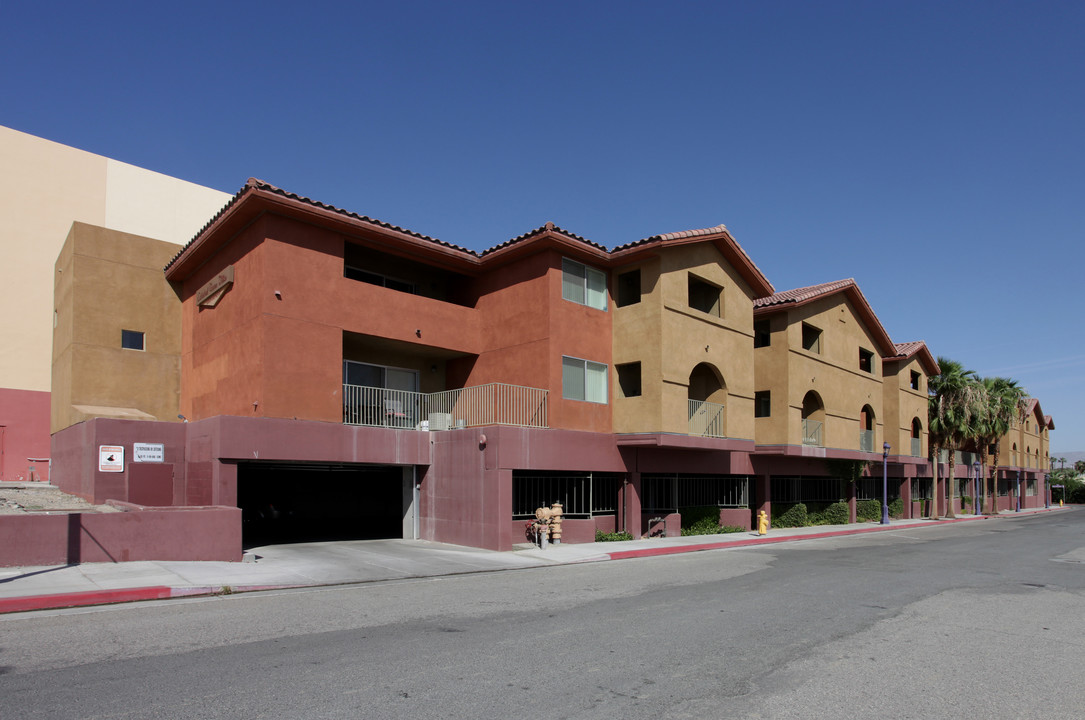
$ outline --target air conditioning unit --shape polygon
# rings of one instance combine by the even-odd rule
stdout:
[[[452,421],[452,417],[451,413],[434,413],[430,412],[428,416],[429,430],[434,431],[451,429]]]

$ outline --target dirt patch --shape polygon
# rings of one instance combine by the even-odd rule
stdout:
[[[15,483],[0,483],[0,515],[35,513],[61,513],[70,512],[95,513],[118,512],[117,508],[107,505],[95,505],[77,496],[65,493],[55,486],[43,484]]]

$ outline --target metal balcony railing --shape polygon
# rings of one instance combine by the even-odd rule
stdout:
[[[695,436],[718,438],[724,438],[724,405],[711,402],[688,399],[688,434]]]
[[[433,393],[422,393],[365,386],[343,384],[344,424],[424,430],[445,430],[492,425],[506,425],[535,428],[547,428],[547,390],[499,383],[481,385]]]
[[[874,430],[861,430],[859,439],[860,443],[860,452],[874,452]]]
[[[803,445],[822,446],[822,422],[808,419],[802,419]]]
[[[921,457],[921,440],[918,438],[911,438],[911,456],[916,457]]]

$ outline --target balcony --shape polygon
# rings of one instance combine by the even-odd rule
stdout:
[[[504,425],[533,428],[547,428],[547,390],[499,383],[482,385],[431,393],[422,393],[384,388],[343,384],[344,424],[422,430],[445,430],[494,425]]]
[[[802,419],[803,444],[805,445],[821,447],[823,445],[822,438],[822,422],[808,419]]]
[[[921,440],[918,438],[911,438],[911,456],[916,457],[921,457]]]
[[[861,430],[859,436],[860,452],[874,452],[874,430]]]
[[[724,438],[724,405],[711,402],[688,399],[688,434],[695,436],[715,438]]]

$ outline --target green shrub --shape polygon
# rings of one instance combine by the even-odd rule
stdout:
[[[894,518],[902,518],[904,514],[903,498],[898,498],[889,503],[889,515]]]
[[[870,499],[857,502],[857,522],[871,522],[880,521],[882,512],[881,503],[879,500]],[[889,508],[892,510],[892,503]]]
[[[718,532],[719,524],[719,508],[714,506],[681,507],[680,511],[682,522],[681,535],[685,536],[714,534]]]
[[[848,524],[850,515],[848,503],[841,501],[830,505],[822,512],[821,516],[822,522],[819,524],[837,525]]]
[[[721,526],[719,522],[720,509],[715,506],[705,506],[701,507],[681,508],[682,521],[681,536],[690,536],[742,532],[748,529],[737,526]]]
[[[808,523],[808,516],[806,504],[798,503],[789,507],[779,515],[774,515],[771,521],[772,526],[777,528],[800,527],[805,527]],[[777,509],[774,505],[773,510]]]
[[[633,540],[633,536],[629,533],[625,531],[617,531],[609,533],[604,533],[600,530],[597,529],[595,535],[595,541],[599,542],[622,541]]]

